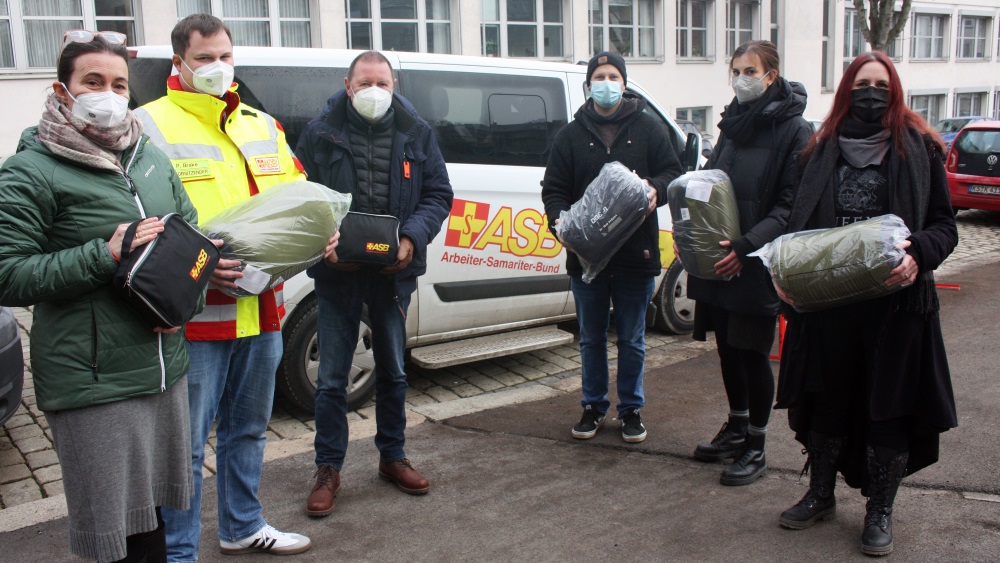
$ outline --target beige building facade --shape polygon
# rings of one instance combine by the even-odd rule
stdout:
[[[733,97],[728,81],[728,59],[734,47],[749,39],[769,39],[778,44],[784,77],[804,84],[810,96],[805,117],[820,121],[826,114],[846,63],[868,48],[860,35],[853,0],[0,0],[0,102],[6,111],[0,133],[0,156],[13,152],[22,128],[35,124],[55,76],[54,63],[65,29],[114,29],[128,34],[130,44],[168,44],[171,28],[183,15],[210,11],[229,23],[237,45],[399,50],[496,57],[517,57],[574,63],[587,60],[593,52],[607,49],[623,53],[629,65],[629,78],[639,82],[678,118],[692,120],[705,134],[714,137],[719,114]],[[902,35],[889,50],[902,77],[909,104],[933,122],[945,117],[980,114],[1000,118],[1000,0],[916,0]]]

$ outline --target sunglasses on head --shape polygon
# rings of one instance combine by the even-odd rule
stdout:
[[[71,43],[88,43],[94,41],[95,37],[99,36],[110,44],[114,44],[125,45],[127,38],[125,34],[113,31],[96,31],[82,30],[69,30],[64,33],[63,42],[61,49],[65,49],[65,47]]]

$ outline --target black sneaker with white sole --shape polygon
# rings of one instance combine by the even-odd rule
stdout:
[[[631,410],[620,416],[621,423],[622,437],[624,441],[631,443],[637,443],[645,440],[647,433],[638,410]]]
[[[596,412],[589,404],[585,409],[580,421],[572,428],[572,437],[579,439],[589,439],[596,435],[597,431],[604,421],[606,414]]]

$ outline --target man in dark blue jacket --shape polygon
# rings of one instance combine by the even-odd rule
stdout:
[[[412,292],[416,289],[416,278],[426,272],[426,247],[440,229],[451,208],[453,195],[444,160],[429,125],[417,115],[410,102],[393,93],[395,82],[389,61],[378,52],[366,51],[353,60],[345,80],[345,89],[331,97],[321,115],[311,121],[301,136],[296,153],[311,180],[353,196],[351,211],[396,217],[400,222],[397,264],[377,269],[340,261],[335,251],[307,272],[314,280],[319,303],[318,331],[320,362],[315,401],[317,477],[305,509],[310,516],[326,516],[333,510],[348,441],[346,388],[357,342],[363,306],[367,303],[375,362],[377,434],[374,441],[380,453],[379,475],[408,494],[425,494],[430,482],[412,467],[404,452],[406,377],[403,367],[406,336],[406,313]]]

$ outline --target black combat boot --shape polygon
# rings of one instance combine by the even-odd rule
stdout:
[[[804,471],[811,471],[809,490],[799,502],[781,514],[779,521],[781,526],[791,529],[806,529],[819,520],[834,517],[836,509],[836,503],[834,492],[836,481],[837,465],[844,439],[840,437],[831,437],[811,432],[808,439],[809,446],[806,450],[809,456]]]
[[[902,480],[906,473],[909,452],[896,453],[883,463],[872,447],[867,447],[868,486],[869,497],[866,506],[865,526],[861,542],[861,549],[864,554],[881,556],[891,553],[893,549],[892,526],[892,513],[894,500]]]
[[[748,434],[743,448],[735,461],[725,467],[720,478],[720,484],[730,486],[737,486],[748,485],[767,474],[767,465],[764,450],[766,434]]]
[[[694,455],[697,460],[709,462],[718,461],[734,457],[738,454],[744,444],[749,424],[749,417],[735,416],[730,415],[728,421],[722,425],[720,430],[710,443],[702,443],[697,446]]]

